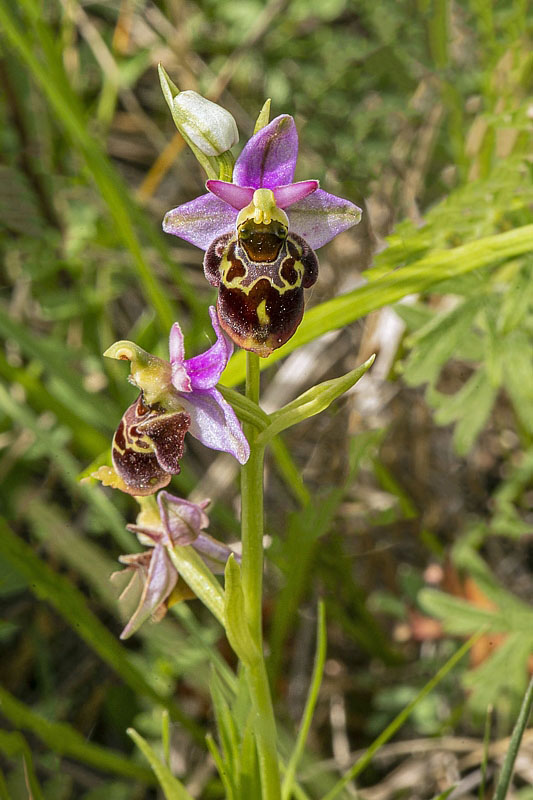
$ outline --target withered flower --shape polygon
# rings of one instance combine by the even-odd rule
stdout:
[[[205,533],[204,529],[208,527],[209,521],[205,510],[209,503],[208,499],[197,504],[162,491],[158,495],[156,504],[154,498],[140,498],[141,510],[134,525],[128,525],[129,529],[136,533],[140,542],[151,549],[138,553],[122,556],[118,559],[127,569],[112,574],[112,578],[122,575],[125,571],[132,571],[132,576],[121,596],[121,600],[140,582],[141,592],[137,607],[121,634],[121,639],[125,639],[134,634],[149,617],[158,622],[166,613],[167,609],[177,602],[194,596],[186,584],[179,580],[179,575],[167,552],[167,547],[191,545],[200,555],[214,573],[223,573],[227,559],[233,551],[227,546]]]

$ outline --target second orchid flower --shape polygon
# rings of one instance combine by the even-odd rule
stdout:
[[[102,482],[136,496],[152,494],[169,483],[172,475],[179,473],[185,433],[189,432],[205,445],[213,449],[230,453],[242,464],[248,460],[249,446],[233,409],[215,386],[233,351],[233,346],[220,329],[215,309],[211,306],[210,315],[217,342],[203,354],[185,360],[183,336],[179,323],[175,323],[171,330],[169,344],[170,362],[150,354],[130,341],[118,341],[105,352],[106,357],[131,361],[130,381],[140,389],[140,395],[124,414],[113,439],[112,452],[113,470],[104,466],[95,474]]]

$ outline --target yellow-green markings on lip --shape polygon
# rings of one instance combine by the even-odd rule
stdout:
[[[301,237],[288,231],[288,218],[284,211],[277,207],[273,191],[269,189],[256,189],[251,202],[238,213],[235,234],[225,234],[214,241],[207,251],[204,266],[208,279],[220,288],[217,309],[221,326],[238,345],[265,357],[288,340],[297,328],[303,313],[303,290],[316,282],[318,264],[315,253]]]
[[[243,223],[249,220],[253,220],[257,225],[261,224],[270,225],[273,220],[281,223],[287,232],[289,225],[289,221],[286,213],[277,207],[273,191],[269,189],[256,189],[252,200],[249,205],[242,209],[237,216],[236,226],[238,230]]]

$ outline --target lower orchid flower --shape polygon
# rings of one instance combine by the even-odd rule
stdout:
[[[118,341],[104,353],[108,357],[131,362],[130,381],[141,390],[140,395],[124,414],[113,439],[112,450],[113,469],[102,467],[93,475],[104,483],[136,496],[149,495],[169,484],[172,475],[179,473],[185,435],[188,431],[208,447],[230,453],[242,464],[248,460],[249,446],[233,409],[215,386],[233,351],[233,346],[220,329],[215,309],[210,307],[210,316],[218,341],[205,352],[187,361],[184,357],[183,335],[178,322],[172,326],[169,343],[170,362],[148,353],[130,341]]]
[[[304,308],[304,290],[316,282],[319,264],[314,251],[360,220],[361,210],[349,201],[323,191],[315,179],[293,183],[298,150],[298,138],[294,119],[282,114],[256,133],[247,143],[235,164],[232,183],[219,180],[207,180],[208,193],[167,212],[162,228],[205,250],[204,269],[207,280],[219,289],[217,308],[221,326],[238,345],[265,357],[282,345],[293,335],[301,320]]]
[[[235,551],[203,532],[210,522],[205,511],[210,501],[205,500],[197,504],[174,496],[164,491],[157,496],[157,506],[153,501],[141,500],[141,510],[134,525],[127,525],[128,529],[136,533],[140,542],[151,549],[144,552],[121,556],[119,560],[127,569],[112,574],[112,579],[129,570],[134,573],[121,595],[121,600],[134,588],[135,583],[140,583],[141,591],[139,602],[120,638],[127,639],[150,617],[154,622],[162,619],[169,607],[182,600],[192,598],[194,594],[183,581],[179,582],[179,575],[167,552],[167,547],[191,545],[214,573],[223,573],[228,557]]]

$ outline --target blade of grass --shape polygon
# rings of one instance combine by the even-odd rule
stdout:
[[[0,768],[0,800],[10,800],[8,792],[7,786],[4,775]]]
[[[7,756],[12,758],[21,754],[23,761],[25,778],[30,800],[45,800],[44,796],[36,778],[30,749],[24,737],[18,732],[9,732],[0,730],[0,750]]]
[[[209,732],[206,736],[207,745],[216,767],[225,792],[225,796],[226,800],[234,800],[235,796],[234,790],[229,778],[228,771],[226,768],[221,754],[212,735]]]
[[[121,607],[118,587],[110,581],[110,575],[118,569],[118,564],[93,540],[88,538],[76,523],[72,523],[66,513],[48,500],[42,501],[24,493],[16,501],[17,519],[29,523],[32,533],[54,559],[74,572],[90,588],[92,597],[97,596],[106,607],[124,624],[125,620]],[[178,674],[201,692],[207,689],[207,671],[199,668],[200,664],[215,666],[233,692],[235,677],[216,648],[220,629],[197,620],[188,606],[182,603],[173,605],[171,611],[183,622],[184,632],[169,618],[161,620],[157,625],[143,625],[137,633],[138,637],[149,642],[149,651],[153,657],[171,658]],[[190,664],[192,650],[202,653],[202,659]],[[150,662],[146,659],[144,668],[149,669]]]
[[[89,608],[85,596],[68,579],[54,571],[35,554],[32,548],[13,532],[5,520],[0,517],[0,552],[17,572],[25,578],[34,594],[40,599],[49,603],[68,623],[79,636],[100,656],[102,660],[128,684],[135,692],[168,709],[173,719],[183,725],[196,740],[203,743],[204,738],[202,730],[182,712],[175,702],[156,691],[146,680],[140,671],[131,662],[127,651],[93,613]]]
[[[131,254],[148,302],[156,310],[162,331],[167,332],[175,319],[175,313],[166,293],[146,261],[132,221],[141,217],[140,212],[132,203],[128,189],[104,153],[96,138],[92,134],[84,111],[66,76],[53,33],[43,20],[38,4],[30,0],[21,0],[20,4],[27,12],[25,20],[30,23],[25,30],[5,0],[0,0],[0,21],[9,41],[30,70],[34,79],[42,88],[58,120],[71,141],[85,161],[87,167],[108,206],[119,234]],[[178,274],[179,288],[193,310],[199,308],[199,299],[188,285],[182,275]],[[143,223],[153,242],[164,259],[169,260],[160,237],[151,235],[151,227]],[[30,27],[44,52],[44,62],[38,59]]]
[[[166,799],[167,800],[194,800],[187,790],[179,780],[173,776],[167,766],[160,761],[153,750],[145,739],[133,729],[131,728],[127,729],[128,736],[132,739],[148,761],[157,778]]]
[[[487,630],[485,626],[466,642],[462,646],[438,671],[435,675],[423,688],[418,694],[395,718],[375,740],[364,754],[321,800],[332,800],[353,780],[368,766],[374,756],[379,750],[401,727],[421,700],[425,698],[468,652]]]
[[[61,756],[71,757],[83,763],[88,764],[100,770],[152,785],[155,779],[150,770],[134,763],[130,758],[98,745],[86,741],[84,737],[70,725],[63,722],[53,722],[46,719],[18,700],[0,685],[0,712],[14,725],[21,729],[29,731],[38,737],[53,751]]]
[[[63,396],[59,397],[57,391],[54,395],[31,370],[10,365],[4,355],[0,351],[0,374],[9,384],[18,383],[25,389],[28,404],[38,412],[50,411],[71,431],[73,440],[76,446],[89,456],[96,456],[105,448],[109,446],[109,438],[85,422],[80,415],[64,402]]]
[[[276,350],[266,359],[261,359],[261,368],[265,369],[294,350],[326,333],[343,327],[375,310],[396,302],[408,295],[426,291],[443,281],[489,265],[501,259],[506,259],[531,251],[533,236],[533,225],[526,225],[501,234],[486,237],[449,250],[437,250],[410,265],[397,270],[373,282],[314,307],[307,311],[301,324],[293,337],[281,348]],[[229,387],[243,382],[245,377],[245,352],[241,351],[233,356],[220,381]]]
[[[24,429],[31,431],[40,442],[45,444],[51,456],[53,463],[58,469],[65,483],[75,496],[81,496],[91,505],[106,528],[121,546],[130,551],[135,547],[135,538],[125,529],[124,522],[115,506],[104,492],[90,485],[80,484],[76,478],[80,471],[80,465],[72,455],[63,447],[58,447],[53,435],[53,431],[44,429],[28,407],[18,404],[4,386],[0,385],[0,409]]]
[[[209,646],[201,635],[204,628],[196,619],[189,606],[184,603],[172,605],[171,611],[179,620],[187,632],[193,639],[196,645],[205,653],[206,659],[216,671],[220,679],[223,680],[227,688],[234,695],[237,690],[237,679],[234,673],[220,654],[217,649]]]
[[[280,435],[279,435],[270,440],[270,451],[275,460],[276,467],[288,488],[303,509],[311,502],[311,496],[309,491],[303,482],[301,471],[295,464],[290,451]]]
[[[162,742],[165,766],[170,769],[170,720],[168,710],[164,709],[162,713],[162,720],[161,724],[162,730]]]
[[[68,398],[69,403],[85,423],[101,431],[109,432],[113,430],[113,419],[115,415],[115,406],[107,396],[91,394],[83,389],[78,368],[69,369],[68,364],[76,365],[87,353],[71,350],[65,343],[32,334],[27,326],[9,317],[4,308],[0,316],[0,334],[7,339],[13,339],[28,358],[37,360],[57,381],[56,397]]]
[[[493,705],[488,705],[485,723],[483,745],[483,754],[481,766],[481,779],[479,789],[479,800],[484,800],[485,796],[486,777],[489,753],[489,748],[490,742]]]
[[[505,758],[496,789],[494,800],[505,800],[510,785],[515,763],[518,753],[523,735],[528,722],[533,704],[533,679],[532,677],[526,691],[524,698]]]
[[[295,745],[290,757],[282,784],[282,799],[287,800],[291,797],[297,768],[304,751],[305,745],[310,728],[322,680],[327,648],[327,636],[324,604],[321,600],[318,606],[317,633],[317,643],[314,666],[310,686]]]

